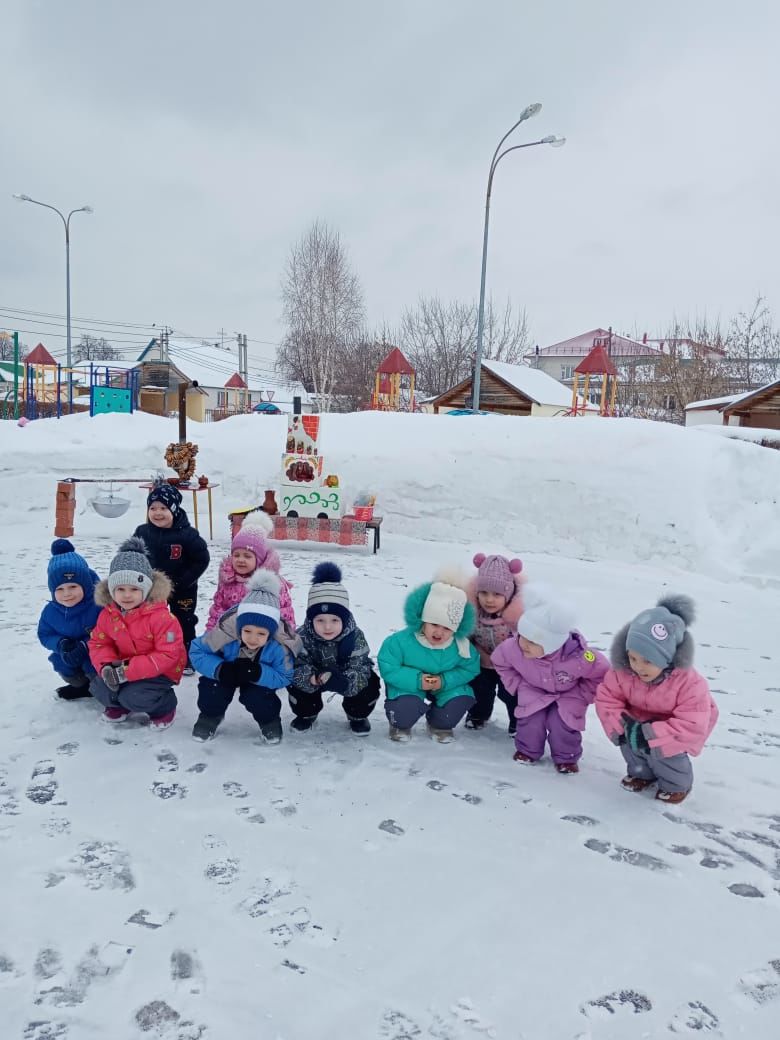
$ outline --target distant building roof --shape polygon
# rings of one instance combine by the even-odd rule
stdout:
[[[537,404],[543,404],[564,407],[572,407],[572,392],[568,387],[541,370],[532,368],[525,364],[512,364],[490,360],[483,360],[481,365],[496,376]]]
[[[569,339],[539,349],[538,356],[586,356],[594,346],[600,345],[607,346],[610,341],[610,333],[608,329],[596,328]],[[608,356],[614,357],[639,356],[660,356],[662,351],[651,345],[613,332],[611,336],[611,349]],[[535,350],[526,354],[526,358],[537,356]]]
[[[224,383],[225,388],[247,389],[247,384],[237,372],[234,372],[232,376]]]
[[[724,407],[734,402],[743,395],[726,395],[718,398],[694,401],[686,405],[685,411],[702,410],[716,409],[720,410]]]

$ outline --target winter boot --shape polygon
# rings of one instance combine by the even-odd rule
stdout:
[[[485,726],[485,720],[475,718],[467,717],[464,724],[465,728],[475,730],[482,730]]]
[[[560,774],[575,774],[579,772],[579,768],[577,762],[571,762],[567,763],[563,762],[555,764],[556,771]]]
[[[455,739],[454,734],[452,729],[440,728],[434,727],[428,724],[428,732],[430,737],[440,743],[444,744],[452,742]]]
[[[209,717],[200,713],[193,728],[192,735],[193,739],[202,742],[212,739],[215,735],[218,727],[223,719],[223,717]]]
[[[67,701],[71,701],[86,698],[90,698],[91,694],[87,685],[79,686],[64,685],[56,689],[57,698]]]
[[[512,718],[509,722],[508,727],[508,734],[514,736],[516,732],[517,722],[516,718]]]
[[[412,735],[411,729],[402,729],[391,724],[389,727],[389,738],[396,742],[403,743],[410,742]]]
[[[680,804],[687,796],[690,792],[690,790],[685,792],[669,792],[661,790],[658,790],[655,796],[656,800],[659,800],[668,804]]]
[[[518,750],[513,754],[513,760],[520,763],[525,764],[533,764],[535,760],[526,755]]]
[[[152,730],[164,730],[171,726],[175,718],[176,712],[175,707],[173,710],[162,715],[154,716],[149,716],[149,723]]]
[[[105,708],[104,712],[100,717],[105,723],[116,724],[124,722],[131,712],[119,706],[110,706]]]
[[[283,734],[281,719],[277,718],[260,725],[261,732],[264,739],[265,743],[275,745],[281,742]]]
[[[371,724],[367,718],[363,718],[359,719],[349,719],[349,724],[353,733],[360,736],[365,736],[369,734],[371,729]]]
[[[312,729],[316,721],[317,716],[307,717],[300,717],[296,716],[292,721],[290,725],[291,730],[298,732],[304,732]]]
[[[626,775],[621,781],[621,787],[626,790],[635,793],[641,792],[656,783],[655,779],[647,779]]]

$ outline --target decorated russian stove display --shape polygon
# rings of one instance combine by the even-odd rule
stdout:
[[[282,457],[282,476],[280,486],[279,510],[282,515],[310,518],[340,518],[344,512],[344,498],[339,477],[324,470],[324,458],[319,452],[318,444],[320,415],[289,415],[285,451]]]

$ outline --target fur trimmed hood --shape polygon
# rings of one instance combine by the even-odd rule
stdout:
[[[422,613],[433,582],[428,582],[416,588],[407,596],[404,606],[404,618],[406,626],[416,632],[422,627]],[[455,633],[455,638],[457,639],[469,636],[473,630],[476,622],[476,613],[472,604],[467,600],[461,622]]]
[[[153,580],[152,587],[144,603],[150,603],[167,602],[172,594],[173,588],[172,582],[163,572],[152,569]],[[95,601],[99,607],[105,607],[114,603],[109,590],[107,579],[102,579],[95,588]]]

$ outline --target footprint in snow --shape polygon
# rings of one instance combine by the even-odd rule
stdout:
[[[126,921],[127,924],[134,924],[152,930],[157,930],[173,918],[174,914],[171,912],[162,912],[158,913],[142,908],[132,914]]]
[[[715,850],[705,848],[701,850],[704,854],[700,861],[700,865],[706,868],[713,869],[721,869],[719,868],[729,869],[733,867],[734,863],[733,859],[726,855]]]
[[[750,884],[740,883],[736,883],[728,886],[728,890],[734,894],[742,897],[751,898],[764,898],[764,894],[757,888]]]
[[[43,822],[41,826],[43,831],[50,837],[55,837],[64,834],[69,834],[71,830],[71,822],[67,819],[59,817],[53,817]]]
[[[230,886],[237,880],[240,870],[240,863],[238,859],[232,857],[228,857],[208,864],[205,868],[203,873],[205,878],[219,886],[224,887]]]
[[[649,854],[619,846],[607,841],[595,839],[589,839],[584,843],[586,848],[605,855],[611,860],[641,867],[655,871],[664,871],[669,869],[669,865],[664,861]]]
[[[580,1012],[588,1018],[605,1018],[618,1014],[639,1014],[648,1012],[652,1010],[652,1001],[641,992],[630,989],[624,989],[593,999],[580,1006]]]
[[[105,888],[129,891],[135,889],[135,882],[130,866],[129,854],[115,842],[90,841],[81,843],[77,854],[71,858],[72,872],[81,878],[88,888],[95,890]],[[61,876],[54,874],[50,878],[62,880]]]
[[[780,959],[770,961],[763,967],[747,973],[739,978],[737,984],[738,993],[747,1001],[752,1008],[763,1007],[780,999]]]
[[[293,883],[285,880],[278,880],[271,878],[265,878],[262,885],[255,886],[239,905],[242,910],[252,918],[262,917],[272,912],[278,913],[276,904],[280,901],[291,895],[295,887]]]
[[[22,1035],[23,1040],[65,1040],[68,1034],[68,1028],[67,1023],[37,1020],[29,1022],[26,1026]]]
[[[71,757],[79,750],[79,744],[76,742],[67,742],[57,747],[57,753],[64,756]]]
[[[201,992],[201,983],[202,969],[196,953],[176,948],[170,955],[170,968],[171,980],[175,983],[182,983],[191,993],[196,994]]]
[[[182,799],[186,797],[187,793],[187,787],[176,782],[167,782],[157,781],[152,784],[151,790],[153,794],[161,800]]]
[[[248,822],[256,824],[262,824],[266,822],[262,813],[248,806],[243,806],[235,809],[236,814]]]
[[[195,763],[186,770],[189,773],[201,773],[205,771],[207,767],[207,763]]]
[[[227,781],[222,784],[223,791],[226,796],[241,799],[248,798],[248,793],[244,787],[239,783],[235,781]]]
[[[597,826],[600,821],[587,815],[573,814],[569,814],[561,817],[561,820],[583,826],[590,827]]]
[[[720,1023],[716,1014],[704,1004],[698,1001],[690,1001],[675,1013],[668,1027],[669,1031],[676,1034],[705,1033],[717,1033],[720,1037],[719,1029]]]
[[[157,753],[156,757],[158,764],[158,772],[176,772],[179,767],[179,762],[177,757],[174,752],[168,749],[163,749]]]
[[[52,801],[58,789],[58,784],[54,778],[55,766],[51,760],[43,760],[36,764],[33,770],[30,783],[26,792],[26,797],[35,804],[46,804]]]
[[[297,807],[283,799],[275,799],[271,803],[275,810],[285,817],[289,817],[297,814]]]
[[[402,835],[405,833],[404,829],[397,824],[395,820],[391,819],[384,820],[378,825],[379,829],[393,835]]]
[[[134,1019],[136,1024],[142,1033],[150,1033],[156,1036],[164,1036],[169,1040],[199,1040],[206,1035],[207,1027],[192,1020],[186,1020],[182,1018],[181,1014],[164,1001],[156,1000],[142,1006],[135,1012]]]
[[[90,988],[96,980],[103,982],[120,973],[133,951],[132,947],[110,942],[101,948],[97,945],[91,946],[80,960],[69,977],[63,974],[61,958],[56,950],[49,948],[40,951],[35,963],[35,974],[39,981],[37,993],[34,999],[36,1005],[50,1005],[56,1007],[75,1007],[84,1003]]]

